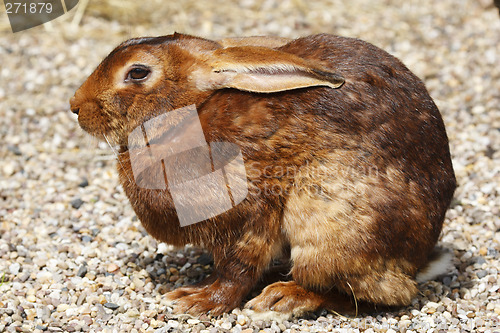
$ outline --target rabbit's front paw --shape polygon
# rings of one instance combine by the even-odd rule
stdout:
[[[174,314],[187,313],[196,316],[206,313],[215,316],[228,312],[239,306],[243,298],[241,291],[243,289],[239,284],[232,281],[222,281],[218,279],[210,284],[179,288],[164,295],[172,304]]]

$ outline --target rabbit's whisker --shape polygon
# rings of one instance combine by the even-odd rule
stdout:
[[[106,135],[107,134],[103,134],[104,137],[106,141],[110,147],[116,157],[118,162],[123,170],[125,171],[125,168],[120,159],[119,156],[118,152],[116,150],[111,144]],[[133,184],[132,181],[128,175],[129,174],[125,172],[130,183],[131,184]]]

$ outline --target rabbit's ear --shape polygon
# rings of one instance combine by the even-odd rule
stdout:
[[[288,53],[266,47],[254,46],[239,46],[216,49],[208,58],[207,62],[210,72],[203,71],[193,73],[192,78],[200,88],[209,89],[235,88],[240,90],[263,93],[269,93],[316,86],[324,86],[334,88],[338,88],[344,83],[344,79],[339,75],[332,72],[313,62]]]

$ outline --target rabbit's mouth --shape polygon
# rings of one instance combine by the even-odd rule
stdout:
[[[85,117],[79,116],[78,121],[81,128],[90,135],[102,141],[106,141],[110,144],[115,145],[119,145],[121,142],[120,138],[121,136],[118,129],[111,128],[108,124],[97,121],[93,121],[89,122]]]
[[[78,122],[80,127],[86,132],[92,136],[102,141],[106,141],[110,144],[115,145],[126,144],[126,139],[127,135],[123,120],[116,117],[94,103],[85,103],[80,108],[78,114]]]
[[[105,103],[95,98],[88,98],[78,90],[70,100],[70,108],[72,112],[78,116],[78,122],[80,126],[84,131],[102,141],[108,141],[114,144],[118,144],[120,137],[120,133],[123,132],[123,121],[115,116],[112,111],[105,107]]]

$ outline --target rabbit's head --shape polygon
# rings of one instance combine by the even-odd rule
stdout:
[[[121,44],[108,55],[77,91],[70,102],[72,111],[77,114],[80,126],[89,133],[101,139],[105,138],[113,144],[126,145],[128,135],[138,126],[157,115],[189,105],[200,105],[216,90],[229,88],[258,93],[270,93],[315,86],[341,87],[344,79],[319,63],[304,59],[292,54],[280,51],[278,47],[284,44],[287,40],[267,38],[229,39],[218,42],[176,33],[170,36],[131,39]]]

